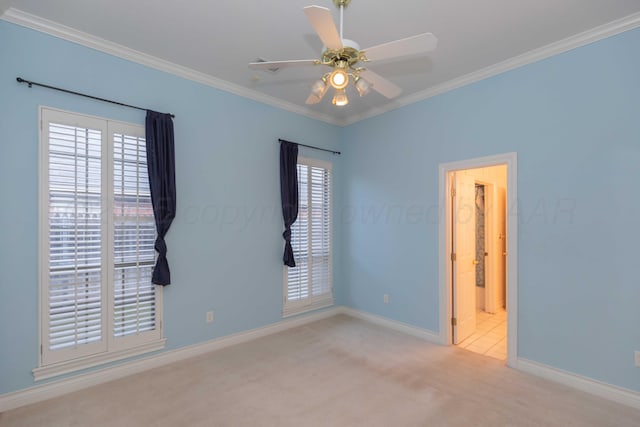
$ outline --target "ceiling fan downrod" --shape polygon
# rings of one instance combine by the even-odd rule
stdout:
[[[340,37],[341,41],[344,38],[343,33],[343,20],[344,8],[350,4],[351,0],[333,0],[334,5],[339,8],[340,12]]]

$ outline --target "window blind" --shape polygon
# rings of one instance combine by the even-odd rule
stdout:
[[[155,238],[155,226],[146,165],[146,144],[144,138],[120,134],[113,134],[114,150],[114,211],[113,225],[114,237],[114,267],[113,284],[114,305],[113,334],[117,338],[155,329],[155,316],[156,306],[155,286],[150,281],[155,258],[154,244]]]
[[[292,227],[292,245],[296,267],[286,267],[286,276],[285,297],[283,313],[285,316],[333,304],[332,287],[331,260],[331,175],[330,164],[300,158],[297,168],[298,176],[299,209],[297,218]]]
[[[104,349],[104,325],[103,306],[105,298],[103,283],[104,270],[102,265],[104,225],[102,191],[102,138],[106,129],[76,126],[49,121],[46,128],[48,144],[47,192],[48,210],[47,214],[49,251],[48,262],[48,286],[46,295],[47,321],[46,347],[47,353],[54,352],[61,358],[66,358],[70,354],[80,355],[93,353]]]

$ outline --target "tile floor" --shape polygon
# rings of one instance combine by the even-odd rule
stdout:
[[[477,311],[476,324],[476,332],[461,342],[458,346],[467,350],[495,358],[501,360],[506,360],[507,350],[507,315],[504,309],[495,314],[491,314],[483,311]]]

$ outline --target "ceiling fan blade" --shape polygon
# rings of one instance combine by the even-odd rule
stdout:
[[[421,54],[429,52],[436,48],[438,40],[432,33],[425,33],[378,45],[364,50],[366,56],[370,61],[388,59],[406,56]]]
[[[281,68],[288,68],[308,66],[315,65],[317,61],[315,60],[289,60],[285,61],[275,61],[253,62],[249,63],[249,68],[253,69],[262,70],[271,70]]]
[[[326,47],[327,48],[333,50],[340,50],[343,46],[340,36],[333,20],[332,14],[328,8],[313,5],[311,6],[304,7],[304,12],[321,40]]]
[[[372,85],[372,89],[375,90],[384,96],[390,99],[396,98],[402,92],[401,88],[392,82],[385,78],[375,73],[368,69],[361,71],[359,76]]]

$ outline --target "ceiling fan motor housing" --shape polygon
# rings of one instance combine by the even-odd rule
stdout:
[[[347,39],[342,39],[343,47],[342,49],[335,51],[336,50],[326,49],[322,54],[322,58],[321,60],[323,64],[331,64],[335,66],[342,61],[346,62],[351,69],[352,67],[362,59],[360,51],[360,47],[355,41]]]

